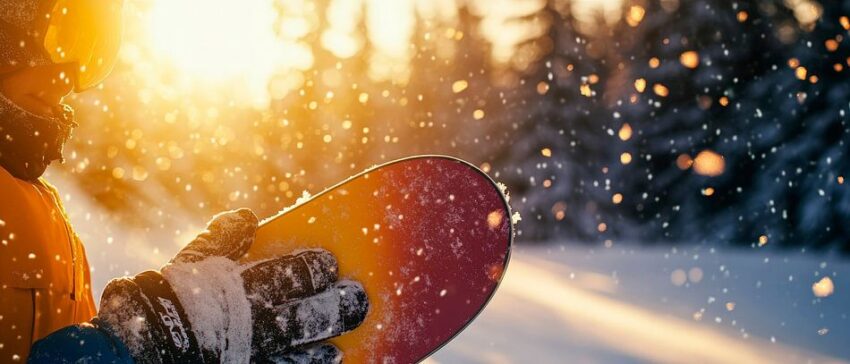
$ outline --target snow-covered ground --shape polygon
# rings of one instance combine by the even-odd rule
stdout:
[[[713,251],[700,247],[670,248],[617,247],[598,249],[564,244],[551,247],[517,248],[499,291],[480,317],[466,330],[431,358],[432,363],[619,363],[642,362],[719,363],[839,363],[850,359],[850,297],[847,280],[850,275],[850,261],[791,252],[758,252],[735,250]],[[835,284],[835,294],[825,298],[815,298],[810,286],[823,275],[829,275]],[[681,271],[692,272],[680,286],[673,283],[671,277],[681,277]]]
[[[821,253],[772,250],[769,245],[761,249],[718,249],[703,246],[643,247],[636,245],[616,245],[608,248],[556,243],[542,247],[517,247],[499,291],[485,310],[465,331],[427,360],[431,363],[601,363],[648,362],[716,363],[850,363],[850,260]],[[153,268],[164,263],[203,226],[204,221],[174,212],[164,223],[138,235],[107,218],[110,214],[94,205],[83,192],[60,173],[53,173],[52,180],[62,192],[69,214],[86,246],[93,271],[94,290],[97,297],[109,278]],[[835,285],[834,294],[824,298],[816,298],[811,285],[828,275]],[[137,238],[145,234],[147,241]]]

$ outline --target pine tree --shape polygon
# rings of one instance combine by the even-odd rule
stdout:
[[[850,110],[850,44],[848,39],[850,24],[850,4],[842,2],[823,2],[823,12],[811,32],[803,31],[797,41],[783,52],[774,54],[777,67],[756,82],[749,83],[742,91],[734,108],[728,109],[724,117],[739,121],[736,131],[739,143],[716,143],[715,149],[724,154],[742,156],[728,163],[727,173],[738,178],[724,187],[737,189],[738,200],[732,206],[737,213],[733,216],[719,215],[714,217],[711,225],[735,225],[732,237],[738,240],[789,246],[838,247],[846,251],[850,249],[850,192],[844,179],[850,174],[850,128],[847,115]]]
[[[511,187],[513,207],[521,213],[523,220],[520,233],[524,238],[533,240],[557,237],[570,237],[585,240],[596,240],[610,223],[607,218],[617,213],[609,210],[611,192],[605,174],[606,166],[600,161],[607,152],[605,144],[608,114],[602,104],[603,79],[607,76],[601,62],[587,56],[585,40],[581,38],[569,13],[569,4],[551,1],[538,13],[533,15],[531,20],[549,23],[548,30],[543,36],[529,40],[529,45],[543,51],[545,55],[534,70],[523,79],[524,85],[517,94],[509,98],[508,112],[504,117],[511,118],[511,129],[506,139],[510,140],[494,163],[500,168],[497,177]]]
[[[646,240],[700,241],[717,238],[728,241],[740,240],[737,208],[743,194],[736,186],[742,181],[751,180],[752,171],[745,167],[747,154],[730,150],[750,144],[737,133],[741,130],[754,130],[747,120],[728,116],[729,112],[740,108],[739,100],[749,87],[772,87],[762,78],[777,66],[776,54],[787,48],[780,28],[790,21],[790,12],[778,0],[745,3],[708,0],[681,2],[675,6],[666,1],[652,0],[642,6],[628,5],[625,18],[619,26],[619,33],[624,34],[621,51],[627,62],[619,112],[623,122],[631,127],[633,135],[624,142],[629,157],[613,162],[612,178],[623,188],[623,211],[643,226],[639,239]]]

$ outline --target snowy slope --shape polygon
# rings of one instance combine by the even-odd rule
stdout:
[[[850,300],[846,277],[850,277],[850,262],[807,254],[784,252],[764,253],[738,250],[709,252],[697,247],[673,249],[650,248],[637,250],[616,248],[595,250],[580,246],[557,246],[553,248],[520,248],[514,255],[501,288],[484,313],[463,333],[431,358],[431,363],[563,363],[658,362],[705,363],[831,363],[848,362],[850,348],[846,344],[850,338]],[[836,283],[834,295],[821,299],[815,298],[810,287],[820,274],[829,274]],[[689,271],[695,267],[702,271],[702,277],[693,273],[694,281],[677,286],[671,282],[672,273],[678,269]],[[827,261],[825,270],[819,267]]]
[[[850,362],[850,338],[850,260],[813,253],[794,251],[714,249],[700,246],[668,247],[615,246],[607,249],[565,244],[554,244],[540,248],[517,247],[502,285],[487,309],[461,334],[429,359],[430,363],[548,363],[671,362],[730,363],[793,362],[833,363]],[[86,246],[93,271],[94,294],[98,297],[109,278],[157,267],[165,262],[202,227],[205,218],[175,211],[159,226],[143,231],[129,230],[109,218],[109,213],[93,204],[84,192],[58,171],[49,178],[61,190],[69,215]],[[810,285],[827,274],[835,284],[835,294],[825,298],[815,298]]]

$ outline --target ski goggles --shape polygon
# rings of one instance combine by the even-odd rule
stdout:
[[[109,75],[116,63],[122,34],[122,16],[123,0],[0,0],[0,19],[4,25],[0,36],[0,51],[4,58],[4,67],[15,67],[33,66],[47,63],[75,65],[74,90],[79,92],[98,85]]]
[[[79,92],[98,85],[109,75],[116,63],[122,35],[122,16],[123,0],[57,0],[46,16],[47,25],[44,32],[43,48],[54,63],[76,63],[75,91]]]

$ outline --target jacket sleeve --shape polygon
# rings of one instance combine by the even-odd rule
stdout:
[[[34,304],[33,297],[34,291],[30,289],[24,289],[3,285],[0,289],[0,362],[23,362],[28,356],[33,337]]]
[[[91,270],[83,244],[81,243],[75,233],[73,239],[77,240],[76,245],[80,247],[80,254],[83,260],[81,267],[83,273],[82,276],[82,283],[79,289],[81,290],[80,301],[84,303],[78,307],[78,311],[76,316],[77,322],[91,320],[97,313],[91,285]]]
[[[28,363],[100,363],[133,364],[134,362],[125,344],[100,323],[96,317],[92,322],[69,326],[55,332],[33,344]]]

